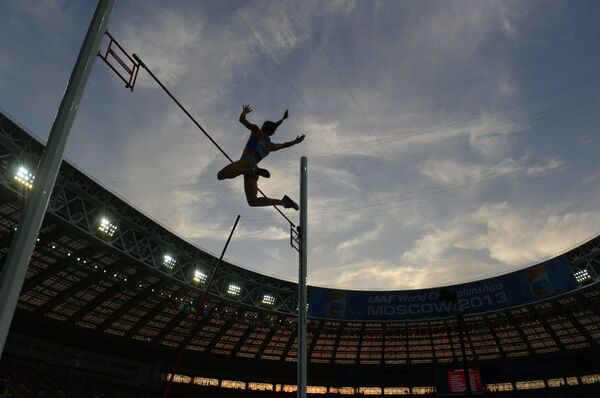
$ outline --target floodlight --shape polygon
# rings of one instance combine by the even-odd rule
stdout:
[[[18,170],[14,176],[14,178],[17,182],[30,189],[32,188],[33,184],[34,177],[32,173],[28,171],[25,167],[21,166]]]
[[[174,258],[169,255],[165,254],[164,257],[163,261],[163,265],[168,269],[171,270],[174,268],[176,261]]]
[[[575,278],[578,283],[582,283],[592,279],[591,275],[589,273],[585,268],[584,270],[580,270],[575,272],[574,274]]]
[[[205,283],[207,279],[207,275],[198,269],[197,268],[194,272],[194,274],[193,281],[196,283]]]
[[[230,284],[228,288],[228,289],[227,293],[234,296],[238,296],[239,295],[241,291],[241,287],[237,285],[234,284]]]
[[[272,295],[266,294],[264,294],[262,300],[262,304],[267,305],[272,305],[275,303],[275,299]]]
[[[117,230],[117,226],[116,225],[111,223],[107,218],[103,217],[100,222],[100,224],[98,227],[98,231],[99,231],[103,233],[109,237],[112,237],[116,231]]]

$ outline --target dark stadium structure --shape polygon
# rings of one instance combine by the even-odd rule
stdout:
[[[295,395],[297,284],[259,274],[224,261],[218,270],[204,306],[197,307],[217,258],[179,237],[140,212],[70,164],[63,162],[27,273],[0,368],[0,379],[18,377],[40,378],[39,373],[86,384],[110,383],[99,396],[109,396],[118,389],[123,397],[156,396],[177,355],[178,348],[188,332],[197,310],[199,316],[170,396],[258,397]],[[468,366],[479,369],[486,396],[549,397],[578,396],[600,396],[600,237],[596,237],[563,254],[578,285],[568,292],[518,305],[459,316],[451,314],[415,319],[396,317],[387,320],[347,319],[311,315],[308,322],[309,394],[435,396],[436,373],[464,368],[461,346],[464,342]],[[27,170],[35,169],[44,146],[8,116],[0,114],[0,247],[5,258],[31,184]]]

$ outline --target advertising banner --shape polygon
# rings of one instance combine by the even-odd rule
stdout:
[[[376,321],[428,319],[451,316],[453,312],[452,303],[441,300],[439,288],[397,291],[356,291],[322,288],[308,286],[309,317],[348,320],[371,320]],[[456,296],[458,307],[464,314],[480,313],[525,304],[575,290],[578,286],[565,256],[560,256],[528,268],[492,278],[445,287]]]

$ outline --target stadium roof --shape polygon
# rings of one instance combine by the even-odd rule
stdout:
[[[18,313],[58,323],[155,346],[177,347],[190,329],[198,302],[206,286],[193,280],[196,269],[210,274],[217,259],[165,229],[111,193],[68,163],[63,163],[27,274],[18,305]],[[203,307],[187,348],[194,351],[235,358],[274,361],[296,361],[296,323],[297,300],[295,284],[259,274],[224,262],[210,290],[209,298]],[[600,288],[594,279],[570,293],[525,305],[465,317],[467,355],[470,360],[492,360],[598,348],[600,337]],[[311,363],[372,365],[450,363],[460,361],[460,324],[455,316],[415,321],[366,322],[309,318],[308,350]],[[0,254],[4,258],[21,213],[29,188],[13,177],[19,167],[34,168],[44,147],[8,117],[0,114]],[[588,270],[596,275],[600,265],[600,236],[564,254],[574,271]],[[111,234],[99,229],[105,218],[116,227]],[[239,295],[231,295],[228,288],[232,283],[241,287]],[[273,297],[273,304],[263,302],[265,294]],[[165,265],[164,255],[168,255],[175,261]]]

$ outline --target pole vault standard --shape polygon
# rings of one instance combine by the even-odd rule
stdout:
[[[85,87],[115,0],[100,0],[95,11],[93,18],[87,32],[51,130],[48,141],[44,149],[30,197],[26,204],[8,253],[0,279],[0,357],[3,350],[30,260],[32,255],[39,230],[50,199],[62,160],[68,137]]]
[[[306,279],[307,277],[307,179],[307,157],[303,156],[300,163],[300,225],[298,233],[299,237],[299,272],[298,295],[298,343],[297,366],[297,398],[306,398],[307,374],[307,293]]]

